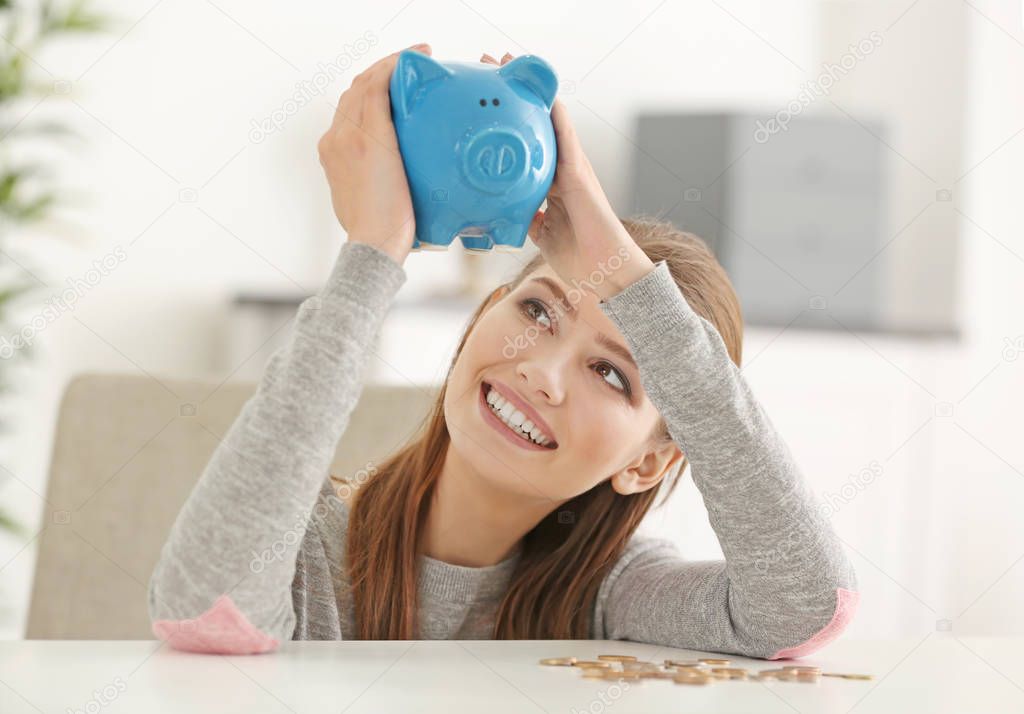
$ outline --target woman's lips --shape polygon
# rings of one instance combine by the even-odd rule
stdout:
[[[483,420],[501,434],[504,438],[522,448],[535,451],[554,451],[557,447],[552,448],[539,445],[531,440],[517,435],[501,420],[495,414],[486,400],[486,396],[488,388],[486,384],[482,382],[479,391],[478,403]]]

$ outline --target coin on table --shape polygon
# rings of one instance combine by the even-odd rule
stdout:
[[[623,670],[646,670],[657,669],[657,665],[655,663],[647,661],[623,661],[620,663]]]
[[[728,659],[702,658],[698,660],[701,663],[711,665],[715,665],[728,666],[732,662]]]
[[[813,672],[796,672],[793,676],[795,681],[812,683],[820,681],[820,674]]]
[[[672,671],[656,670],[641,670],[640,673],[642,678],[649,679],[674,679],[676,676],[676,672]]]
[[[841,673],[823,673],[822,676],[838,677],[841,678],[855,680],[870,680],[874,678],[873,675],[867,674]]]
[[[664,661],[664,665],[668,667],[689,668],[701,668],[704,666],[701,662],[695,661],[687,661],[667,659]]]
[[[581,674],[583,678],[604,679],[609,669],[602,667],[583,667],[581,670]]]
[[[673,679],[674,682],[678,684],[686,684],[705,685],[713,681],[715,678],[708,674],[681,672],[677,672]]]
[[[748,675],[748,670],[743,668],[723,667],[711,667],[711,674],[724,675],[729,678],[740,679],[745,679]]]
[[[715,678],[715,675],[709,670],[701,670],[684,668],[682,669],[676,669],[673,673],[675,677],[680,678],[694,677],[699,678]]]
[[[766,669],[757,672],[756,676],[760,679],[779,679],[788,678],[789,672],[784,669]]]
[[[609,668],[611,667],[610,663],[604,661],[590,660],[580,660],[574,662],[574,665],[578,667],[592,667]]]
[[[816,666],[806,666],[788,665],[781,668],[788,671],[803,672],[811,672],[819,674],[822,672],[821,668]]]
[[[626,655],[598,655],[597,659],[602,661],[613,662],[631,662],[637,660],[636,656]]]
[[[557,658],[546,658],[540,660],[540,664],[550,666],[573,666],[577,661],[575,657],[561,657]]]
[[[605,679],[610,680],[617,680],[622,679],[632,681],[638,681],[644,678],[647,673],[639,670],[632,670],[622,671],[613,669],[611,670],[605,670]]]

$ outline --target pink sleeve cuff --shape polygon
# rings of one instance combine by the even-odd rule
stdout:
[[[158,620],[153,622],[152,631],[159,639],[167,641],[173,648],[192,652],[216,654],[256,654],[272,651],[278,647],[278,640],[257,629],[238,608],[228,594],[219,597],[208,610],[195,619],[173,620]]]
[[[817,651],[837,638],[852,619],[859,605],[860,593],[842,588],[837,588],[836,610],[830,622],[821,630],[806,641],[798,645],[778,651],[766,659],[770,660],[800,657]]]

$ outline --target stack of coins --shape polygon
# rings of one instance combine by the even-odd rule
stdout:
[[[818,682],[822,674],[821,668],[814,666],[802,666],[791,665],[776,669],[769,669],[763,670],[758,673],[758,679],[763,680],[795,681],[799,682],[812,683]]]
[[[748,670],[743,668],[729,667],[712,667],[710,672],[714,675],[724,679],[746,679],[750,676]]]
[[[580,660],[574,657],[554,657],[540,660],[541,665],[571,667],[579,670],[583,678],[593,679],[641,681],[645,679],[669,679],[677,684],[694,685],[706,685],[716,681],[742,680],[747,681],[780,681],[816,683],[824,676],[855,680],[869,680],[874,678],[869,674],[822,672],[821,667],[801,665],[786,665],[780,668],[755,671],[731,666],[731,660],[722,658],[703,658],[691,661],[666,659],[662,665],[652,662],[639,660],[633,655],[602,654],[593,660]]]

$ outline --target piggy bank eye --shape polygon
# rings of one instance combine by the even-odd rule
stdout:
[[[494,98],[492,99],[492,103],[494,106],[498,106],[499,104],[499,100],[498,98]]]
[[[486,106],[487,102],[485,98],[482,98],[479,100],[480,106]]]

